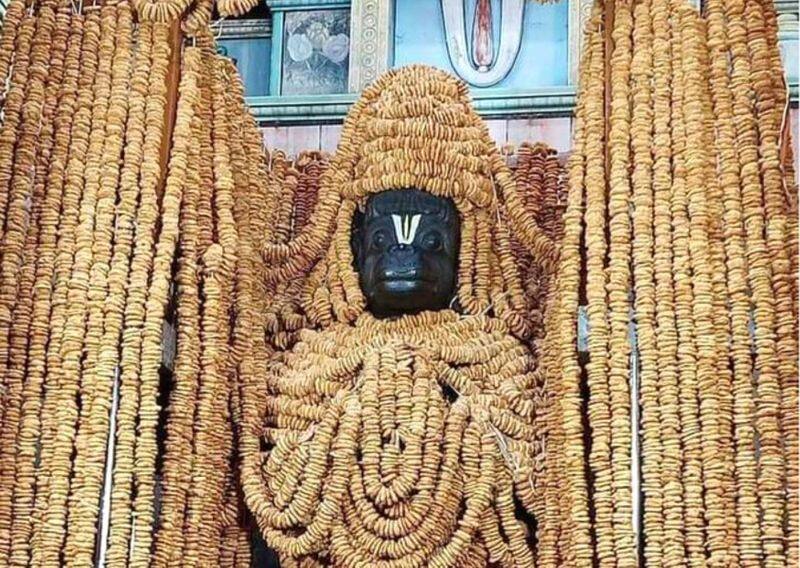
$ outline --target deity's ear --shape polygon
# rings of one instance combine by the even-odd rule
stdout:
[[[353,257],[356,270],[361,262],[363,251],[363,241],[362,234],[365,217],[365,214],[360,209],[356,209],[353,219],[351,229],[351,248],[353,253]]]

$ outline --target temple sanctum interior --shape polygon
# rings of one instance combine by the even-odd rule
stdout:
[[[137,568],[536,568],[800,567],[799,198],[800,5],[795,0],[0,0],[0,567]]]

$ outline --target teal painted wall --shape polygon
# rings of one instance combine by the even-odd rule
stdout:
[[[788,81],[790,85],[797,85],[800,80],[800,56],[798,52],[800,51],[800,39],[796,31],[793,33],[779,33],[780,46],[784,65]]]
[[[243,38],[241,39],[220,39],[217,43],[227,51],[227,56],[236,60],[237,67],[243,79],[245,88],[245,97],[269,95],[270,73],[271,38]]]
[[[514,66],[508,76],[490,89],[527,90],[542,87],[568,85],[568,1],[544,4],[528,1],[525,4],[524,24],[521,49]],[[395,2],[394,57],[394,67],[413,63],[425,63],[453,72],[445,42],[443,17],[440,0],[404,0]],[[500,31],[501,0],[492,0],[495,46],[499,45]],[[465,10],[467,31],[472,30],[475,0],[468,0]],[[485,90],[476,87],[476,91]]]

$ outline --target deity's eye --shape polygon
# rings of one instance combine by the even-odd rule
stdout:
[[[387,246],[388,242],[388,238],[386,233],[384,230],[380,230],[373,233],[371,240],[371,248],[378,250],[383,250]]]
[[[429,231],[424,237],[422,241],[422,246],[425,250],[429,251],[434,252],[441,250],[443,245],[442,238],[441,234],[437,231]]]

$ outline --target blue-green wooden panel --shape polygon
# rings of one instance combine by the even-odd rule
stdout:
[[[217,44],[224,49],[224,54],[234,60],[238,70],[244,81],[245,93],[246,97],[263,96],[269,95],[270,79],[271,38],[238,38],[236,39],[220,39]]]
[[[284,11],[274,11],[272,18],[272,37],[275,38],[272,47],[270,61],[270,79],[269,84],[270,88],[269,93],[274,96],[280,94],[282,74],[283,44],[282,39],[284,35]]]
[[[247,101],[254,115],[260,123],[277,124],[293,124],[341,122],[358,95],[351,93],[330,95],[249,97]],[[541,88],[535,92],[511,92],[495,89],[486,89],[475,93],[473,103],[478,113],[486,118],[509,117],[535,117],[568,116],[574,107],[575,93],[573,87]]]
[[[780,46],[785,71],[787,76],[787,80],[790,85],[797,85],[800,79],[800,57],[797,52],[800,51],[800,39],[798,36],[798,30],[792,32],[779,34]]]
[[[351,3],[350,0],[266,0],[266,4],[273,12],[293,10],[311,10],[335,8],[349,8]]]

